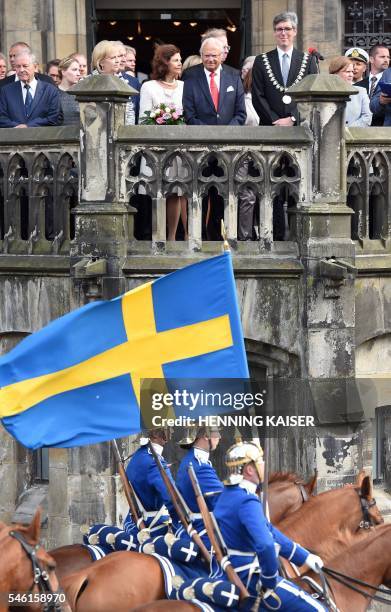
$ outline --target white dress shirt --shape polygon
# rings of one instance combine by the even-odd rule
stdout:
[[[30,87],[30,92],[33,99],[34,99],[38,82],[34,77],[33,80],[29,83]],[[26,87],[25,89],[25,84],[23,81],[19,81],[21,84],[22,89],[23,101],[25,103],[27,92]]]
[[[219,67],[215,70],[217,71],[213,71],[215,76],[214,75],[214,80],[217,86],[218,91],[220,92],[220,79],[221,69],[221,65],[219,65]],[[207,70],[204,66],[204,71],[206,76],[209,88],[210,90],[210,84],[211,78],[210,76],[212,71]]]

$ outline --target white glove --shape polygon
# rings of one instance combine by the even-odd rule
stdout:
[[[319,573],[317,568],[321,568],[325,565],[324,564],[323,560],[318,556],[312,553],[310,553],[307,557],[305,562],[308,567],[317,573]]]

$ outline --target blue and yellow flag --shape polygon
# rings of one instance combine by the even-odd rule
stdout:
[[[171,378],[248,378],[248,372],[230,253],[225,254],[192,265],[139,287],[112,301],[91,303],[56,320],[41,330],[25,339],[15,348],[0,359],[0,417],[5,428],[22,444],[33,449],[48,446],[69,447],[96,443],[140,432],[140,386],[142,379]]]

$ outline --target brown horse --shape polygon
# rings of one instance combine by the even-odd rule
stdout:
[[[272,523],[276,523],[289,514],[297,510],[313,493],[316,483],[317,477],[316,473],[308,482],[304,482],[298,475],[292,472],[278,472],[270,475],[268,492],[269,504],[269,509]],[[83,544],[73,544],[64,546],[51,550],[50,553],[56,561],[56,573],[61,584],[64,577],[74,573],[92,564],[92,559],[90,554]]]
[[[162,573],[158,561],[153,557],[138,553],[118,552],[110,555],[79,572],[64,579],[62,585],[74,612],[81,612],[93,609],[97,612],[104,612],[109,609],[114,609],[122,612],[132,607],[164,598],[164,591]],[[315,497],[292,515],[297,517],[291,524],[301,523],[301,540],[297,537],[293,538],[300,543],[316,549],[320,546],[317,538],[321,537],[321,543],[341,529],[347,529],[351,534],[357,531],[363,518],[360,494],[369,507],[368,511],[373,522],[379,523],[383,520],[370,495],[371,485],[369,477],[360,476],[361,485],[333,490]],[[311,504],[312,509],[309,514],[305,509]],[[287,517],[279,526],[280,527],[291,517]],[[307,523],[303,519],[304,512]],[[110,590],[106,587],[110,582]],[[320,523],[324,523],[321,530]],[[306,539],[306,544],[302,540]]]
[[[155,557],[135,552],[114,552],[76,573],[65,577],[61,583],[73,612],[106,612],[110,610],[117,612],[127,612],[133,607],[165,598],[164,580],[160,566]]]
[[[332,535],[345,530],[351,533],[358,531],[360,527],[383,524],[384,520],[373,497],[373,489],[371,479],[364,472],[360,472],[355,485],[350,485],[324,492],[312,498],[297,511],[289,515],[278,524],[278,528],[293,540],[305,547],[311,549],[322,556],[324,545]]]
[[[41,517],[41,513],[38,509],[31,523],[28,527],[17,524],[9,526],[0,522],[0,547],[1,551],[0,560],[0,612],[14,609],[10,597],[17,592],[25,594],[27,599],[26,605],[20,606],[17,601],[17,610],[41,610],[41,604],[34,603],[34,596],[42,595],[48,603],[62,602],[63,594],[58,593],[59,586],[55,571],[55,561],[43,548],[39,543]],[[47,608],[54,611],[54,605]],[[70,609],[65,604],[62,609]]]

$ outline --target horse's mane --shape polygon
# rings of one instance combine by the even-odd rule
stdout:
[[[268,481],[269,484],[276,482],[290,482],[304,484],[304,481],[294,472],[288,472],[278,471],[270,474]]]

